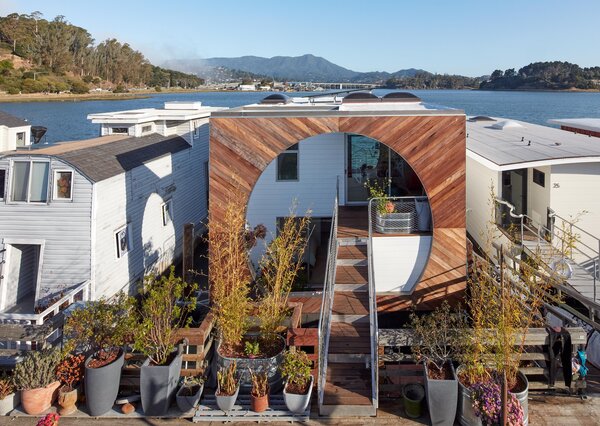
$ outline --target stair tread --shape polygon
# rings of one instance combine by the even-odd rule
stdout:
[[[338,248],[337,259],[346,259],[363,260],[367,258],[367,245],[349,245],[347,246],[341,246]]]
[[[337,266],[335,280],[336,284],[346,283],[349,284],[364,284],[368,283],[368,266]]]

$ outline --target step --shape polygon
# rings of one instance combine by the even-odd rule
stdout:
[[[369,323],[362,322],[348,323],[343,323],[335,322],[331,324],[328,351],[329,354],[364,355],[370,355],[371,349],[371,342],[370,327]],[[363,361],[363,358],[358,359]]]
[[[341,259],[348,260],[363,260],[367,259],[367,245],[348,245],[339,247],[337,255],[338,261]]]
[[[339,258],[339,255],[336,261],[336,265],[339,266],[368,266],[368,262],[366,258],[364,259],[347,259]]]
[[[368,292],[353,292],[348,291],[344,292],[335,292],[333,302],[332,315],[356,315],[369,316],[369,296]]]
[[[336,269],[335,284],[364,284],[368,283],[368,266],[364,265],[365,266],[337,266]]]
[[[369,291],[368,284],[335,284],[334,291],[339,292],[367,292]]]
[[[372,405],[371,375],[371,371],[367,369],[363,363],[328,363],[325,388],[324,387],[323,405],[344,405],[365,406]]]
[[[359,353],[331,353],[331,350],[330,350],[327,358],[329,363],[360,363],[365,365],[365,366],[369,365],[371,358],[371,354]]]
[[[366,246],[368,241],[368,237],[341,237],[343,238],[338,238],[338,244],[340,247],[349,246]]]

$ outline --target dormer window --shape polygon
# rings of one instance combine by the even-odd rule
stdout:
[[[114,127],[112,128],[111,129],[111,134],[127,134],[129,133],[129,129],[126,127]]]
[[[142,134],[146,134],[152,132],[152,125],[144,125],[143,127],[142,125],[141,132]]]
[[[21,147],[25,146],[25,141],[26,133],[24,132],[18,132],[16,135],[16,145],[17,147]]]

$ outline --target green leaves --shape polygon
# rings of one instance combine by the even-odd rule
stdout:
[[[54,348],[37,351],[30,351],[26,352],[24,360],[15,367],[14,376],[15,383],[19,389],[33,389],[45,387],[49,385],[57,380],[55,371],[57,366],[61,359],[61,353],[59,349]]]

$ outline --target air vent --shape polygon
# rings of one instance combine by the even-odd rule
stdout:
[[[468,119],[469,122],[494,122],[498,120],[492,118],[488,116],[475,116]]]
[[[342,103],[356,103],[375,102],[379,102],[380,98],[373,94],[368,92],[355,92],[347,95],[342,99]]]
[[[413,94],[408,92],[392,92],[383,96],[382,99],[383,102],[421,102],[420,98]]]
[[[272,94],[267,96],[260,101],[260,104],[267,105],[286,104],[291,102],[291,98],[288,96],[284,94],[276,93],[277,94]]]

